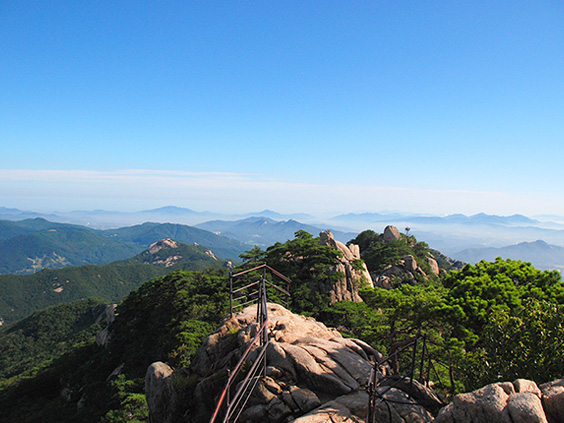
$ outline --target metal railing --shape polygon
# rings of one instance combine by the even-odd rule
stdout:
[[[230,314],[233,315],[234,310],[239,310],[249,305],[259,301],[260,290],[261,282],[267,286],[286,296],[285,306],[288,307],[290,295],[289,289],[291,281],[290,279],[265,263],[253,268],[239,272],[235,274],[230,273]],[[276,284],[271,282],[266,279],[266,274],[267,270],[286,283],[286,289],[282,288]],[[256,277],[256,273],[260,270],[262,270],[261,276]]]
[[[385,389],[379,390],[380,385],[385,376],[386,371],[391,368],[398,368],[398,359],[401,354],[407,352],[411,349],[411,363],[410,370],[408,374],[410,388],[412,387],[413,379],[417,369],[417,346],[420,341],[423,341],[423,348],[421,349],[420,372],[420,380],[424,379],[423,364],[425,359],[426,345],[426,336],[419,336],[407,342],[406,342],[387,357],[375,363],[372,369],[367,390],[369,398],[368,408],[367,423],[376,423],[376,416],[375,412],[378,404],[384,403],[387,407],[389,422],[392,422],[392,411],[389,403],[413,404],[407,402],[395,400],[386,397],[386,393],[403,381],[403,379],[399,379],[395,382],[385,386]]]
[[[436,366],[440,366],[447,370],[450,381],[450,390],[452,395],[455,389],[453,371],[453,365],[445,363],[432,356],[429,350],[429,344],[442,348],[444,347],[429,340],[426,335],[419,335],[398,345],[392,354],[374,364],[371,373],[367,390],[369,397],[367,423],[376,423],[376,410],[378,405],[385,404],[387,409],[388,421],[392,423],[392,412],[390,404],[405,404],[412,405],[414,403],[387,398],[386,394],[392,389],[402,385],[400,389],[412,398],[419,388],[414,388],[415,380],[424,386],[428,387],[432,371],[437,382],[441,380]],[[401,354],[411,354],[409,361],[410,367],[409,373],[399,376],[399,359]],[[441,407],[442,401],[437,396],[436,400],[431,400],[431,406],[435,407],[439,406],[436,411]],[[391,376],[385,375],[386,370],[397,374]],[[420,352],[417,348],[421,345]],[[418,379],[414,379],[419,373]]]
[[[233,310],[257,302],[257,321],[259,329],[233,370],[228,372],[228,377],[225,387],[220,395],[215,409],[211,417],[210,422],[234,423],[239,419],[255,388],[261,379],[266,376],[266,352],[269,342],[267,326],[268,322],[267,295],[267,285],[286,295],[286,304],[289,299],[289,287],[290,279],[265,264],[236,274],[230,274],[230,312],[233,316]],[[287,291],[266,280],[266,270],[270,270],[275,275],[287,283]],[[239,278],[262,269],[262,275],[258,280],[250,282],[243,277],[241,283],[237,284]],[[250,368],[244,370],[244,364],[250,361],[251,351],[258,350]],[[231,391],[236,387],[235,393]]]

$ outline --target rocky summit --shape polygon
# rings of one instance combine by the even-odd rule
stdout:
[[[267,324],[270,340],[267,352],[267,376],[258,383],[250,402],[241,417],[241,422],[287,422],[310,423],[331,421],[338,422],[364,422],[367,416],[368,400],[366,388],[374,362],[382,358],[381,354],[363,341],[343,337],[338,331],[312,319],[292,313],[280,305],[268,303],[269,320]],[[256,306],[251,306],[227,319],[215,333],[208,337],[198,351],[189,371],[172,369],[164,363],[154,363],[149,367],[146,377],[146,395],[153,423],[174,422],[177,408],[186,400],[197,405],[197,413],[191,417],[195,423],[209,420],[225,381],[221,376],[237,362],[258,330],[256,319]],[[397,388],[383,389],[383,394],[391,400],[401,398],[400,403],[392,403],[394,415],[403,416],[401,421],[430,422],[434,418],[428,409],[437,410],[442,405],[438,397],[425,387],[419,386],[417,399],[410,397],[398,384]],[[192,398],[183,398],[173,387],[182,385],[178,380],[193,380],[199,378]],[[419,420],[409,420],[409,416],[418,416]],[[388,412],[382,407],[381,413]]]

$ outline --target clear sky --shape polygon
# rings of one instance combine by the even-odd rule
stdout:
[[[200,210],[244,212],[268,208],[283,212],[329,213],[393,210],[427,213],[564,214],[564,5],[563,1],[272,1],[0,1],[0,206],[44,211],[84,209],[135,210],[174,205]]]

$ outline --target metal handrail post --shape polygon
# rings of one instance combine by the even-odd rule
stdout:
[[[420,374],[419,381],[422,383],[424,383],[424,364],[426,348],[426,335],[423,335],[423,343],[421,355],[420,366]]]
[[[231,385],[227,387],[226,398],[226,411],[231,405],[231,397],[230,393],[231,389]],[[231,370],[229,369],[227,369],[227,378],[229,381],[231,374]]]
[[[410,375],[410,386],[412,383],[415,370],[415,365],[417,350],[417,343],[419,339],[420,338],[416,338],[413,345],[412,359]]]
[[[229,273],[230,287],[230,317],[234,316],[233,315],[233,274],[231,269]]]

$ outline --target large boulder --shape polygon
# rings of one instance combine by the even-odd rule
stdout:
[[[440,274],[440,270],[439,266],[437,262],[434,258],[430,257],[427,258],[427,259],[429,266],[430,266],[432,271],[435,276],[439,276]]]
[[[562,401],[555,405],[557,419],[547,418],[547,414],[543,408],[543,394],[535,383],[527,380],[519,379],[512,383],[506,382],[491,384],[472,392],[457,395],[450,404],[441,410],[435,420],[436,423],[457,423],[463,421],[469,423],[487,423],[491,422],[508,423],[557,423],[563,420],[558,420],[562,414],[558,414],[562,408],[557,408],[563,406]],[[547,387],[547,392],[552,388]]]
[[[564,423],[564,379],[560,379],[541,385],[540,388],[543,408],[550,423]]]
[[[384,242],[390,242],[402,239],[401,235],[399,231],[395,226],[389,225],[384,229],[383,238]]]

